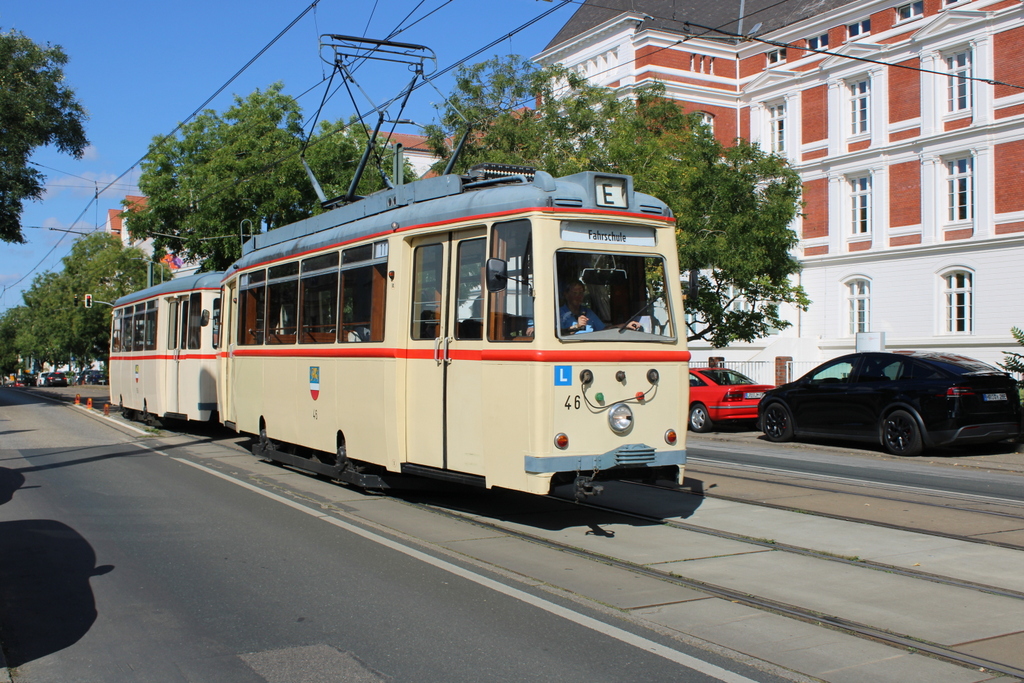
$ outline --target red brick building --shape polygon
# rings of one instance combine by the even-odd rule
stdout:
[[[769,361],[787,355],[808,364],[853,350],[857,332],[884,332],[886,347],[955,351],[995,363],[1016,346],[1009,333],[1011,325],[1024,326],[1024,89],[1024,5],[1018,0],[938,0],[853,2],[849,0],[730,0],[708,4],[691,0],[587,0],[536,59],[543,64],[561,63],[626,96],[645,82],[658,79],[685,110],[701,112],[724,143],[741,136],[786,157],[804,179],[804,215],[794,223],[804,270],[798,278],[813,302],[808,312],[790,311],[793,327],[760,342],[715,351],[694,347],[694,357],[724,356],[729,360]]]

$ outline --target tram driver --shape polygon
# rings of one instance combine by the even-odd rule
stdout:
[[[563,293],[564,304],[559,308],[559,328],[563,334],[579,334],[602,330],[608,328],[625,328],[633,330],[642,330],[642,327],[638,321],[632,320],[628,321],[624,324],[605,324],[596,313],[583,304],[585,286],[582,281],[576,280],[569,282]]]

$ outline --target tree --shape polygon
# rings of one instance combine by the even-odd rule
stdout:
[[[798,239],[789,226],[798,213],[801,181],[785,160],[739,139],[731,146],[722,145],[705,125],[665,97],[661,83],[638,89],[633,100],[622,100],[611,90],[590,85],[584,78],[557,66],[539,70],[524,59],[496,59],[461,70],[453,93],[442,109],[441,124],[428,132],[436,153],[447,155],[447,143],[466,129],[465,119],[476,125],[457,167],[461,170],[480,161],[526,164],[558,176],[588,170],[632,174],[635,188],[661,198],[672,208],[677,220],[677,242],[682,270],[700,269],[702,287],[696,300],[687,301],[687,309],[693,316],[689,340],[703,339],[718,348],[737,340],[750,341],[790,325],[780,317],[779,305],[786,302],[805,309],[809,303],[802,289],[790,280],[801,268],[791,252]]]
[[[1005,362],[999,365],[1005,370],[1009,372],[1020,373],[1024,373],[1024,354],[1013,352],[1003,352],[1005,357]],[[1012,327],[1011,333],[1015,340],[1019,345],[1024,346],[1024,330],[1017,327]]]
[[[125,249],[120,240],[104,233],[96,233],[76,241],[70,254],[63,259],[63,271],[39,274],[23,296],[25,305],[9,309],[0,320],[0,327],[9,323],[14,331],[10,352],[52,364],[73,363],[83,366],[95,360],[107,360],[112,308],[99,302],[111,303],[122,296],[145,287],[147,275],[147,258],[142,251],[133,248]],[[92,294],[97,304],[87,310],[82,304],[85,294]],[[4,358],[5,346],[0,345],[0,359]]]
[[[85,111],[76,99],[74,91],[64,83],[63,67],[68,58],[59,46],[41,47],[19,32],[14,30],[0,34],[0,242],[21,243],[25,242],[20,221],[24,201],[41,199],[45,176],[29,165],[29,158],[35,148],[53,144],[62,152],[80,159],[88,143],[84,131]]]
[[[129,212],[128,227],[134,238],[153,237],[156,250],[166,249],[188,261],[201,262],[203,270],[223,270],[241,255],[240,231],[248,235],[263,228],[270,230],[310,216],[320,210],[316,194],[300,162],[303,140],[301,109],[293,98],[282,93],[283,84],[277,83],[262,91],[258,89],[245,98],[236,97],[233,105],[222,114],[208,109],[181,128],[177,136],[155,138],[142,165],[139,186],[148,199],[146,209]],[[344,193],[362,151],[359,131],[340,122],[324,122],[306,147],[306,156],[326,192]],[[379,178],[367,173],[359,190],[371,191],[382,186]]]

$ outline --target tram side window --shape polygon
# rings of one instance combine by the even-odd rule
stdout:
[[[486,250],[486,238],[462,240],[458,246],[457,272],[456,337],[462,339],[479,340],[483,338],[483,293],[485,289],[483,279],[485,275],[484,266]]]
[[[343,251],[341,278],[341,332],[339,342],[378,342],[384,340],[384,318],[386,297],[388,242],[379,242],[349,249]]]
[[[338,286],[338,274],[339,256],[338,251],[304,260],[302,264],[301,293],[301,317],[299,343],[331,343],[335,341],[337,332]]]
[[[133,331],[133,307],[130,306],[123,309],[121,321],[121,351],[125,352],[129,352],[133,350],[133,343],[132,339]]]
[[[440,333],[439,318],[441,307],[441,288],[443,269],[443,248],[441,244],[432,244],[419,247],[414,251],[413,276],[413,291],[411,333],[412,340],[436,339]]]
[[[122,309],[116,309],[113,314],[111,330],[111,342],[110,347],[111,353],[116,353],[121,351],[121,331],[122,317],[123,313]]]
[[[134,307],[133,322],[133,332],[132,351],[142,351],[145,347],[145,304],[139,304]]]
[[[146,303],[145,322],[145,332],[144,349],[148,351],[156,350],[157,346],[157,300],[152,300]]]
[[[493,224],[490,257],[506,261],[508,278],[506,290],[490,294],[490,313],[488,321],[488,339],[492,341],[531,341],[534,335],[534,297],[531,292],[533,279],[531,224],[527,219]]]
[[[267,305],[267,344],[292,344],[296,342],[297,322],[298,287],[299,262],[292,262],[268,268]]]
[[[238,345],[256,345],[263,344],[265,332],[265,309],[266,291],[265,284],[266,272],[261,270],[245,274],[242,279],[238,337]]]
[[[212,337],[212,345],[215,350],[220,347],[221,324],[221,301],[222,297],[218,296],[213,301],[213,309],[212,318],[213,322]]]
[[[179,326],[178,315],[179,302],[176,300],[171,300],[168,306],[168,349],[171,350],[178,348],[178,330]]]
[[[201,293],[195,292],[190,295],[189,306],[189,312],[187,322],[187,349],[201,349],[202,308]]]

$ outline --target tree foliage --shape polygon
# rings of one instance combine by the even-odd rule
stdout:
[[[135,239],[153,236],[156,251],[167,250],[210,271],[225,268],[241,255],[240,235],[273,229],[310,216],[320,210],[316,194],[301,164],[300,155],[304,147],[301,110],[294,98],[283,93],[279,82],[262,91],[258,89],[246,97],[238,97],[223,114],[208,109],[183,126],[176,136],[155,138],[142,165],[139,187],[148,200],[145,210],[128,213],[128,228]],[[325,121],[306,147],[305,155],[326,193],[344,194],[366,142],[360,127]],[[364,193],[381,188],[381,179],[368,171],[358,189]],[[387,156],[382,147],[377,150],[382,159]]]
[[[0,347],[0,363],[5,371],[11,371],[7,364],[13,355],[16,364],[18,356],[53,365],[68,363],[82,367],[96,360],[107,360],[109,353],[109,339],[112,308],[108,304],[125,295],[146,287],[148,257],[138,249],[124,248],[119,240],[105,233],[96,233],[76,241],[70,254],[63,259],[63,269],[59,272],[46,272],[38,275],[23,295],[24,305],[9,309],[0,318],[0,330],[10,330],[11,336],[4,335]],[[84,294],[92,294],[95,303],[92,308],[84,308]]]
[[[1013,352],[1003,352],[1005,357],[1004,362],[999,366],[1009,372],[1024,373],[1024,354]],[[1017,327],[1011,327],[1011,333],[1014,339],[1019,345],[1024,346],[1024,330]]]
[[[454,91],[442,109],[440,125],[430,129],[430,143],[437,154],[447,156],[449,141],[459,138],[469,122],[475,125],[456,169],[463,170],[480,161],[526,164],[559,176],[587,170],[632,174],[635,189],[657,196],[670,205],[676,217],[677,240],[681,269],[701,271],[699,297],[686,303],[692,318],[689,340],[703,339],[718,348],[735,341],[751,341],[788,326],[778,308],[785,302],[805,309],[809,303],[801,287],[791,282],[801,266],[791,253],[798,239],[789,226],[799,211],[801,184],[798,174],[783,159],[742,140],[724,146],[700,120],[665,97],[661,83],[640,88],[633,99],[621,99],[611,90],[591,85],[582,77],[559,67],[538,69],[524,59],[496,59],[460,70]]]
[[[41,47],[18,31],[0,32],[0,242],[23,243],[21,216],[25,200],[41,200],[45,176],[29,165],[29,159],[35,148],[50,145],[76,158],[81,157],[88,142],[84,131],[85,111],[76,99],[74,91],[64,82],[63,68],[68,58],[59,46]]]

